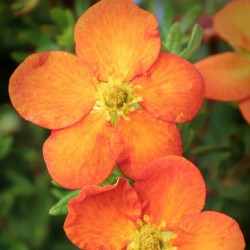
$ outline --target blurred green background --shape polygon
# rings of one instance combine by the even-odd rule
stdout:
[[[98,1],[84,0],[8,0],[0,2],[0,75],[1,79],[0,92],[0,250],[7,250],[65,250],[78,249],[69,242],[64,233],[63,226],[65,215],[55,216],[49,215],[48,211],[58,200],[64,191],[53,186],[42,157],[42,146],[49,132],[22,119],[11,106],[8,95],[8,80],[13,71],[26,56],[37,51],[56,50],[64,50],[74,53],[73,29],[76,20],[88,7]],[[250,126],[244,121],[235,103],[223,103],[206,101],[197,117],[191,122],[180,126],[184,147],[184,155],[195,163],[201,169],[207,185],[207,201],[205,209],[220,211],[236,219],[239,223],[247,242],[250,240]],[[211,23],[211,16],[225,4],[227,0],[204,0],[136,1],[140,6],[157,14],[164,44],[173,23],[179,21],[185,26],[189,20],[194,21],[199,17],[198,21],[204,29],[204,39],[202,45],[188,60],[194,62],[208,55],[232,49],[224,42],[214,35]],[[183,45],[190,35],[190,30],[187,26],[182,37]]]

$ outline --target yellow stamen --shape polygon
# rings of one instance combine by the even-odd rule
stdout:
[[[157,226],[151,223],[150,218],[148,215],[144,215],[143,220],[139,219],[137,220],[136,225],[131,225],[132,235],[131,242],[127,248],[127,250],[177,250],[178,248],[174,246],[172,246],[172,242],[170,242],[178,236],[169,231],[163,231],[162,229],[166,227],[166,222],[163,221],[159,226]]]
[[[94,82],[97,88],[96,97],[97,100],[95,105],[94,110],[99,110],[103,112],[107,120],[111,122],[114,126],[121,116],[127,121],[131,120],[128,115],[129,113],[134,111],[140,108],[139,102],[143,101],[142,97],[137,97],[134,90],[134,89],[139,87],[137,86],[133,86],[127,82],[123,82],[123,78],[115,79],[111,76],[108,77],[108,82],[100,82],[95,79],[94,78]]]

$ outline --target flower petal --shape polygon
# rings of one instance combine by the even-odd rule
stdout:
[[[115,159],[113,158],[109,148],[109,138],[112,130],[111,126],[100,112],[95,111],[94,113],[91,113],[85,118],[78,123],[65,129],[52,131],[52,133],[45,143],[43,149],[44,158],[50,174],[53,179],[61,185],[70,189],[76,189],[81,188],[84,186],[95,184],[99,184],[105,180],[111,173],[115,165]]]
[[[9,92],[11,101],[13,105],[23,118],[43,127],[51,129],[56,129],[68,126],[78,121],[87,114],[94,105],[95,99],[95,90],[92,82],[94,77],[87,68],[77,57],[65,52],[54,51],[52,52],[44,52],[31,55],[17,68],[10,79]]]
[[[199,249],[206,250],[245,250],[245,244],[243,235],[236,221],[229,217],[221,213],[210,211],[205,212],[199,213],[194,215],[185,217],[179,225],[175,232],[178,236],[174,241],[174,245],[180,250],[201,250]]]
[[[242,114],[246,121],[250,124],[250,98],[248,98],[239,102],[239,108]]]
[[[233,52],[227,52],[216,55],[207,57],[206,59],[202,60],[195,64],[195,65],[204,77],[206,89],[205,94],[206,98],[222,101],[234,101],[243,99],[250,96],[250,62],[246,59]]]
[[[191,162],[184,158],[179,156],[165,156],[149,163],[135,182],[135,186],[134,186],[143,205],[143,214],[149,215],[153,222],[159,225],[162,221],[166,221],[168,227],[169,226],[176,224],[183,216],[199,212],[204,206],[206,193],[205,184],[201,174],[197,167],[192,164]]]
[[[142,74],[149,69],[158,56],[161,45],[158,29],[158,24],[155,16],[151,13],[141,9],[129,0],[102,0],[87,10],[79,19],[75,28],[75,38],[77,55],[83,59],[94,71],[99,80],[106,81],[109,75],[116,77],[123,77],[125,82],[131,80],[134,76]]]
[[[111,150],[116,156],[119,167],[129,178],[135,179],[140,173],[148,162],[156,158],[170,154],[182,155],[182,143],[179,131],[176,125],[164,122],[164,121],[155,119],[149,115],[144,111],[135,111],[130,114],[130,121],[126,121],[123,119],[119,120],[115,127],[115,136],[111,136]]]
[[[214,20],[214,25],[216,32],[220,35],[226,40],[235,45],[248,51],[250,51],[250,31],[249,27],[250,19],[250,4],[249,0],[239,0],[237,1],[232,1],[227,4],[215,15]]]
[[[157,118],[163,119],[169,122],[186,122],[192,119],[199,110],[204,100],[204,85],[202,77],[193,65],[187,61],[171,53],[160,53],[159,58],[150,70],[148,74],[141,77],[136,78],[133,82],[134,85],[139,85],[142,87],[137,89],[137,95],[142,96],[143,100],[141,104],[151,115]]]
[[[66,219],[64,226],[65,231],[69,239],[77,246],[81,249],[89,250],[98,249],[107,249],[112,250],[123,249],[128,245],[131,227],[128,221],[136,221],[136,219],[140,217],[141,211],[141,205],[137,195],[133,188],[128,183],[125,179],[120,179],[115,186],[108,185],[102,188],[95,186],[91,186],[87,187],[81,191],[78,197],[71,200],[68,205],[69,213]]]

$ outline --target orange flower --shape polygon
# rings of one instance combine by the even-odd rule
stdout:
[[[179,156],[167,156],[149,163],[136,181],[133,188],[125,179],[119,179],[117,184],[103,187],[93,186],[84,187],[77,198],[72,199],[68,204],[69,212],[64,225],[65,232],[71,241],[81,249],[90,250],[119,250],[123,249],[134,250],[161,250],[243,250],[245,245],[242,233],[236,221],[224,214],[212,211],[200,212],[204,205],[205,199],[205,184],[199,170],[189,161]]]
[[[232,45],[236,50],[236,52],[227,52],[216,55],[210,56],[196,63],[196,67],[200,70],[205,80],[206,89],[205,96],[210,99],[221,101],[237,101],[242,114],[248,123],[250,124],[250,31],[249,27],[250,21],[250,0],[239,0],[237,1],[233,1],[229,3],[214,16],[214,28],[218,34]]]
[[[79,188],[91,184],[99,184],[109,176],[117,163],[122,171],[131,178],[136,178],[142,166],[154,158],[170,154],[182,155],[182,144],[180,134],[175,122],[185,122],[191,120],[200,108],[204,98],[204,84],[201,76],[194,66],[185,60],[170,53],[160,53],[161,44],[157,21],[154,15],[141,9],[129,0],[102,0],[87,10],[79,19],[75,28],[76,56],[65,52],[55,51],[34,54],[28,57],[16,70],[10,79],[9,92],[12,103],[22,117],[38,125],[52,130],[52,134],[44,144],[43,153],[48,170],[53,179],[63,186],[72,189]]]

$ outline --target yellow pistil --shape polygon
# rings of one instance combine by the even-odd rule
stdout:
[[[164,229],[167,223],[163,222],[158,226],[155,225],[150,222],[150,220],[149,216],[145,215],[144,214],[143,220],[137,220],[137,226],[133,225],[132,228],[132,237],[131,242],[127,248],[127,250],[176,250],[179,248],[172,246],[171,241],[177,237],[177,235],[169,231],[162,231],[163,227]]]
[[[139,87],[137,86],[133,87],[130,83],[126,82],[122,82],[122,79],[113,79],[111,75],[108,79],[108,82],[99,82],[95,79],[96,88],[97,86],[96,98],[97,100],[95,105],[94,110],[101,110],[104,114],[107,120],[114,126],[121,116],[126,120],[129,120],[128,113],[140,108],[139,102],[141,102],[142,98],[135,95],[134,89]]]

